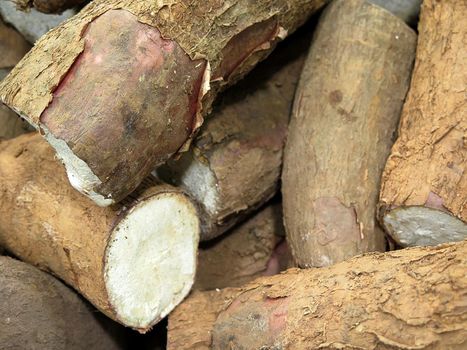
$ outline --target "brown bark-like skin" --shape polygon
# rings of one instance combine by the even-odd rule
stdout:
[[[454,0],[441,1],[425,0],[422,7],[416,61],[411,85],[403,111],[399,128],[399,136],[392,150],[383,175],[380,197],[380,214],[382,222],[394,212],[405,208],[414,207],[426,208],[426,216],[430,216],[433,211],[440,211],[452,216],[453,221],[459,220],[459,225],[464,224],[464,237],[467,236],[467,180],[466,173],[467,151],[466,143],[467,127],[467,101],[466,97],[467,75],[466,47],[467,27],[467,2]],[[416,236],[417,232],[405,231],[404,236],[408,239],[402,243],[398,233],[388,224],[385,229],[399,244],[406,245],[411,235]],[[418,227],[423,231],[430,231],[431,227]],[[445,235],[448,241],[449,230]]]
[[[0,86],[1,99],[33,124],[67,143],[74,155],[83,160],[100,182],[80,191],[84,193],[94,191],[116,203],[133,190],[152,169],[188,144],[191,136],[202,122],[202,117],[210,108],[211,103],[220,88],[236,81],[250,70],[271,51],[277,41],[296,29],[313,13],[325,4],[326,0],[292,0],[258,1],[240,0],[196,2],[189,0],[174,1],[169,4],[163,1],[97,0],[88,5],[81,13],[49,33],[38,42],[30,54],[26,57]],[[139,53],[127,60],[132,52]]]
[[[282,222],[282,209],[279,204],[268,206],[244,223],[232,229],[229,233],[217,240],[211,241],[201,246],[198,255],[198,265],[196,279],[193,288],[201,290],[210,290],[218,288],[237,287],[251,281],[256,277],[275,274],[287,267],[287,254],[280,255],[275,249],[284,238],[285,234]]]
[[[12,140],[0,143],[0,245],[26,262],[30,263],[59,277],[79,292],[101,311],[115,320],[122,323],[110,302],[105,283],[106,252],[116,224],[130,212],[133,206],[159,194],[180,192],[171,186],[161,185],[150,187],[120,205],[104,208],[96,206],[91,200],[81,195],[70,186],[64,170],[54,157],[53,149],[37,134],[26,134]],[[143,332],[148,329],[138,329]]]
[[[30,45],[18,32],[4,24],[0,18],[0,82],[30,49]],[[22,120],[13,112],[4,105],[0,103],[0,139],[9,139],[28,131],[29,128],[27,123]]]
[[[300,35],[285,42],[262,64],[243,81],[226,92],[200,131],[190,150],[177,160],[171,160],[166,164],[157,169],[157,173],[166,181],[185,188],[198,202],[203,210],[201,240],[208,240],[219,236],[269,200],[278,191],[282,162],[283,149],[294,96],[309,43],[309,35]],[[210,177],[200,177],[200,169],[204,169],[204,173],[210,173]]]
[[[45,13],[60,13],[67,9],[80,5],[88,1],[86,0],[15,0],[15,2],[20,9],[25,10],[29,8],[33,7],[39,11]]]
[[[123,328],[107,319],[61,282],[49,275],[29,265],[7,257],[0,257],[0,342],[2,350],[33,349],[66,350],[123,349],[123,342],[112,334],[124,332]]]
[[[294,108],[284,155],[283,185],[284,217],[288,240],[297,263],[302,267],[331,265],[361,253],[371,251],[385,251],[385,242],[383,231],[377,226],[376,211],[381,174],[392,144],[405,95],[408,89],[415,51],[416,35],[403,21],[389,12],[362,0],[336,0],[326,9],[320,19],[295,97]]]
[[[381,254],[375,253],[357,257],[330,267],[304,270],[292,269],[280,275],[260,278],[240,288],[208,292],[195,292],[171,314],[169,320],[168,349],[238,349],[388,349],[461,350],[467,347],[467,314],[466,310],[467,286],[467,241],[427,248],[414,248]]]

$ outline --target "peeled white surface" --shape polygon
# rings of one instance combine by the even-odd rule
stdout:
[[[120,320],[130,327],[145,329],[168,314],[171,310],[181,302],[189,292],[194,281],[196,266],[197,247],[199,240],[199,222],[196,210],[192,203],[185,197],[172,193],[164,193],[135,206],[127,216],[119,222],[112,234],[106,255],[105,274],[106,286],[110,301]]]
[[[55,138],[45,126],[41,126],[45,134],[45,137],[49,143],[55,150],[59,159],[61,160],[65,167],[70,183],[75,189],[88,197],[92,200],[99,206],[104,207],[113,204],[114,202],[111,198],[107,198],[95,192],[93,189],[102,183],[99,178],[95,175],[86,163],[75,155],[68,146],[65,141]]]
[[[397,242],[403,246],[428,246],[451,242],[460,241],[467,238],[467,225],[457,218],[442,211],[430,208],[417,206],[403,207],[392,210],[385,215],[383,219],[386,228]]]

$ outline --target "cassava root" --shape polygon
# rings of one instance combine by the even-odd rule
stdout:
[[[69,186],[64,170],[54,156],[53,149],[36,133],[0,143],[0,192],[2,196],[0,203],[0,245],[23,260],[55,274],[78,291],[107,316],[125,325],[144,332],[170,312],[188,293],[193,283],[196,265],[196,255],[199,237],[199,221],[196,209],[186,195],[171,186],[148,184],[147,188],[140,188],[120,205],[109,208],[101,208]]]
[[[29,265],[7,257],[0,257],[0,346],[2,350],[32,349],[67,350],[122,349],[125,341],[118,335],[123,333],[121,327],[103,316],[96,313],[95,309],[62,283],[51,276]]]
[[[42,132],[65,166],[72,186],[102,207],[117,203],[134,190],[153,169],[173,155],[186,149],[220,88],[235,82],[249,71],[272,50],[277,42],[293,31],[311,15],[325,4],[326,0],[303,0],[252,1],[248,0],[204,1],[179,0],[167,5],[164,1],[95,0],[73,18],[45,35],[0,85],[0,98],[9,106]]]
[[[304,270],[292,269],[280,275],[260,278],[240,288],[230,288],[219,291],[193,293],[169,317],[168,350],[235,349],[239,350],[260,349],[399,349],[461,350],[467,347],[467,314],[466,310],[467,290],[467,241],[459,243],[427,248],[411,248],[382,254],[376,253],[360,256],[326,268],[313,268]]]
[[[467,23],[467,2],[454,0],[439,1],[427,0],[423,3],[419,28],[419,37],[414,72],[408,96],[404,106],[399,129],[399,136],[392,149],[383,174],[379,208],[380,220],[389,235],[401,246],[430,245],[467,239],[467,179],[466,175],[467,149],[466,145],[467,125],[467,101],[466,97],[467,69],[466,51]]]
[[[165,181],[184,188],[199,203],[202,210],[202,241],[215,238],[246,218],[250,214],[269,200],[278,191],[282,162],[282,157],[293,98],[309,43],[309,35],[298,33],[279,46],[274,53],[239,84],[226,91],[201,129],[192,146],[180,159],[170,161],[156,170],[157,175]]]
[[[364,252],[385,250],[385,240],[383,230],[377,225],[376,212],[381,175],[390,150],[408,86],[415,53],[416,35],[403,21],[386,10],[363,0],[336,0],[327,7],[320,18],[296,94],[284,157],[282,184],[285,228],[292,253],[299,266],[304,267],[330,265]]]
[[[212,290],[217,288],[236,287],[251,281],[256,277],[276,274],[288,267],[291,262],[291,257],[288,253],[282,221],[282,207],[278,204],[270,204],[241,225],[234,228],[225,235],[201,245],[198,254],[198,264],[196,278],[193,289],[204,290]]]

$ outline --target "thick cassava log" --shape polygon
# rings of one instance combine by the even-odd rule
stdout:
[[[295,97],[294,108],[284,155],[283,186],[284,219],[288,240],[297,263],[302,267],[330,265],[363,252],[385,250],[384,232],[377,226],[376,211],[381,175],[390,150],[408,86],[415,53],[416,35],[403,21],[384,9],[363,0],[335,0],[324,12],[320,19]]]
[[[29,51],[30,47],[29,43],[17,32],[13,29],[4,24],[0,17],[0,81],[4,78],[25,54]],[[20,119],[17,115],[5,106],[0,103],[0,139],[7,139],[12,138],[22,133],[26,132],[29,128],[28,124]]]
[[[194,281],[197,248],[199,237],[199,222],[196,208],[184,194],[174,188],[164,185],[157,185],[141,191],[118,206],[111,208],[101,208],[69,186],[65,173],[58,161],[54,159],[53,149],[36,133],[0,143],[0,245],[25,261],[52,272],[77,290],[99,309],[114,320],[143,332],[169,313],[176,304],[180,302],[189,291]]]
[[[32,349],[65,350],[123,349],[124,342],[116,333],[125,333],[122,327],[107,319],[61,282],[49,275],[29,265],[7,257],[0,257],[0,346],[2,350]]]
[[[168,350],[198,349],[291,349],[400,349],[461,350],[467,347],[467,313],[466,309],[467,293],[467,241],[454,244],[427,248],[413,248],[382,254],[371,254],[357,257],[330,267],[303,270],[293,269],[279,275],[261,278],[241,288],[231,288],[220,291],[194,293],[175,309],[169,318],[168,337]]]
[[[51,29],[55,27],[65,20],[73,16],[77,12],[74,10],[68,10],[59,15],[44,14],[34,9],[34,8],[27,12],[22,11],[16,7],[12,1],[0,1],[0,14],[4,21],[12,26],[23,35],[26,40],[33,44],[43,35]]]
[[[220,288],[241,286],[257,277],[276,274],[288,267],[291,258],[287,253],[287,247],[284,240],[285,234],[282,222],[282,207],[276,204],[268,206],[244,223],[233,229],[227,234],[219,239],[208,242],[200,247],[198,254],[198,266],[194,289],[209,290]]]
[[[299,35],[284,43],[262,64],[254,72],[238,85],[227,91],[201,130],[190,149],[177,160],[172,160],[157,169],[157,174],[166,181],[182,187],[195,198],[203,210],[201,240],[208,240],[219,236],[244,218],[271,198],[278,191],[282,161],[282,157],[293,98],[309,43],[309,36]]]
[[[156,166],[164,162],[173,154],[186,149],[193,134],[202,123],[202,117],[209,109],[212,101],[220,88],[239,79],[269,53],[278,41],[294,30],[327,1],[325,0],[298,0],[252,1],[248,0],[204,1],[178,0],[168,4],[164,1],[96,0],[73,18],[43,37],[0,86],[0,99],[41,130],[64,163],[73,186],[102,206],[118,202],[134,189]]]
[[[88,1],[86,0],[14,0],[17,6],[18,7],[23,10],[27,10],[33,7],[39,11],[45,13],[60,13],[67,9],[80,5]]]
[[[467,75],[466,45],[467,29],[467,2],[454,0],[440,1],[426,0],[422,6],[416,62],[412,81],[399,126],[399,137],[393,147],[384,172],[380,197],[380,220],[391,237],[402,246],[429,245],[465,239],[467,235],[467,149],[466,145],[467,125],[467,101],[466,97]]]

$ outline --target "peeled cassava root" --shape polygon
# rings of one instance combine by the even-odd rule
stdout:
[[[335,0],[324,12],[318,24],[297,91],[284,156],[283,183],[282,187],[285,225],[293,255],[300,267],[327,266],[363,252],[385,250],[384,232],[377,226],[376,212],[381,174],[393,141],[392,137],[397,125],[405,95],[409,85],[416,43],[416,34],[403,21],[386,10],[362,0]]]
[[[88,0],[14,0],[17,6],[22,9],[26,10],[33,7],[39,11],[45,13],[60,13],[67,9],[71,8],[84,3]]]
[[[156,170],[157,174],[166,181],[184,188],[199,203],[202,210],[202,227],[201,240],[208,240],[219,236],[269,200],[278,191],[282,161],[282,157],[293,98],[309,43],[308,36],[299,35],[284,43],[262,64],[243,81],[226,92],[214,109],[210,119],[204,124],[189,150],[177,160],[171,160]]]
[[[172,187],[161,185],[150,187],[121,205],[110,208],[97,207],[94,203],[71,188],[61,166],[54,158],[53,150],[38,134],[21,136],[16,139],[0,143],[0,245],[25,261],[52,272],[77,290],[106,315],[123,324],[143,332],[169,313],[188,293],[193,283],[196,265],[196,255],[199,236],[199,222],[196,209],[187,196]]]
[[[426,0],[422,6],[416,62],[412,81],[399,126],[399,136],[392,150],[383,175],[380,197],[380,220],[391,237],[402,246],[429,245],[465,239],[467,235],[467,180],[466,173],[467,149],[466,145],[467,125],[466,111],[467,103],[465,92],[467,77],[467,63],[465,59],[467,28],[467,2],[454,0],[442,1]]]
[[[241,288],[231,288],[219,291],[193,293],[169,317],[168,349],[375,349],[435,349],[444,350],[465,349],[467,342],[467,314],[466,310],[467,290],[467,241],[459,243],[435,247],[406,249],[383,254],[371,254],[357,257],[330,267],[303,270],[293,269],[279,275],[261,278]]]
[[[165,161],[173,154],[185,149],[220,88],[237,80],[268,54],[278,41],[294,30],[327,1],[325,0],[294,0],[260,1],[238,0],[197,2],[182,0],[168,4],[160,1],[98,0],[93,2],[71,20],[50,32],[37,43],[30,55],[23,60],[0,86],[1,99],[36,127],[40,128],[65,165],[72,185],[102,206],[118,202],[135,189],[142,180],[159,164]]]
[[[121,349],[121,339],[116,338],[116,332],[122,332],[110,320],[100,315],[87,303],[62,283],[51,276],[29,265],[7,257],[0,257],[0,342],[2,350],[27,349],[80,350],[99,349]]]
[[[281,205],[275,204],[266,207],[254,216],[219,239],[208,242],[200,247],[198,254],[198,264],[196,278],[193,288],[201,290],[209,290],[228,287],[236,287],[251,281],[255,278],[260,276],[277,274],[288,266],[290,259],[284,239],[285,234],[282,224]]]
[[[6,76],[17,63],[29,50],[30,46],[22,36],[13,29],[4,24],[0,17],[0,81]],[[13,112],[4,105],[0,103],[0,139],[7,139],[12,138],[28,130],[28,125],[23,121]]]

